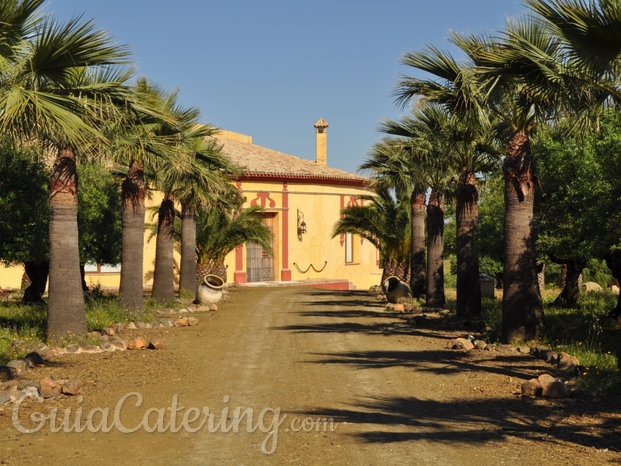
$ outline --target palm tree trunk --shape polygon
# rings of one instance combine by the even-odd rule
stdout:
[[[68,337],[85,335],[87,331],[86,316],[80,271],[77,213],[77,177],[75,155],[71,148],[67,147],[58,150],[51,179],[50,200],[50,224],[49,228],[50,256],[47,335],[49,341],[56,342]]]
[[[49,262],[37,263],[28,261],[24,263],[26,276],[29,278],[30,283],[24,291],[24,294],[22,299],[22,303],[27,304],[44,304],[43,296],[47,283],[49,272]]]
[[[457,229],[456,244],[457,266],[457,295],[456,312],[458,316],[465,318],[475,318],[481,316],[481,293],[479,263],[477,248],[478,204],[478,189],[475,174],[469,170],[464,170],[460,175],[456,192],[456,215]]]
[[[544,312],[538,284],[533,229],[534,183],[534,161],[530,146],[528,135],[519,131],[511,139],[508,152],[504,164],[505,192],[505,224],[504,228],[505,240],[504,250],[505,258],[503,276],[504,280],[503,297],[502,342],[509,343],[515,340],[527,341],[541,338],[545,332]]]
[[[167,193],[161,203],[158,215],[158,225],[156,245],[156,255],[152,294],[152,298],[160,302],[165,303],[174,300],[174,259],[173,255],[174,245],[173,227],[175,215],[173,197],[170,193]]]
[[[427,253],[427,282],[426,305],[429,307],[436,308],[444,306],[445,302],[443,257],[444,245],[443,235],[444,229],[444,209],[442,195],[439,191],[432,191],[430,197],[429,204],[427,210],[427,236],[428,240]]]
[[[182,206],[181,252],[180,275],[179,289],[181,293],[193,294],[196,298],[196,272],[197,268],[196,249],[196,222],[194,209],[189,206]]]
[[[411,199],[412,225],[410,278],[410,285],[414,298],[420,298],[425,292],[426,285],[425,246],[425,205],[426,197],[425,193],[415,189],[412,193]]]
[[[143,310],[143,268],[144,246],[145,200],[145,191],[144,170],[142,164],[134,162],[130,166],[127,176],[122,185],[123,210],[122,215],[122,260],[121,264],[120,293],[121,302],[128,310]]]
[[[566,274],[565,277],[565,284],[562,290],[553,303],[554,306],[569,308],[573,308],[577,307],[580,288],[579,281],[580,283],[580,277],[587,264],[576,261],[567,261],[562,265],[565,265]]]

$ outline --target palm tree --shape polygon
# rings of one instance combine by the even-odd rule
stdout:
[[[185,177],[175,190],[175,195],[181,206],[181,217],[182,221],[181,244],[180,291],[196,293],[197,275],[197,264],[196,213],[209,209],[216,205],[220,205],[224,207],[233,200],[241,197],[239,191],[230,184],[229,178],[231,174],[242,173],[230,164],[229,160],[221,155],[221,145],[214,139],[200,136],[193,139],[193,147],[189,147],[195,158],[196,166],[189,176]],[[204,127],[211,133],[215,131],[210,127]]]
[[[498,157],[493,147],[492,129],[487,115],[476,102],[476,82],[469,69],[475,65],[470,61],[459,62],[450,55],[434,47],[428,47],[423,50],[405,54],[402,60],[404,64],[429,73],[433,79],[404,76],[400,82],[395,93],[398,102],[403,104],[417,98],[423,99],[422,108],[437,108],[428,116],[424,117],[436,136],[436,157],[448,157],[448,163],[457,177],[455,194],[456,203],[457,237],[457,315],[466,318],[478,317],[481,313],[481,301],[476,233],[478,222],[478,194],[476,173],[489,171],[491,162]],[[408,128],[392,128],[386,129],[402,136],[408,135]],[[429,102],[433,102],[436,107],[429,107]]]
[[[341,211],[342,217],[335,225],[332,233],[332,237],[342,234],[349,233],[356,234],[366,239],[379,250],[383,268],[381,283],[391,276],[396,276],[407,283],[408,269],[410,265],[410,201],[409,192],[392,190],[386,186],[375,186],[376,195],[360,196],[365,204],[358,206],[349,206]]]
[[[105,32],[95,30],[93,23],[74,19],[65,24],[60,24],[38,13],[42,0],[0,0],[0,38],[2,38],[0,71],[2,83],[0,90],[0,131],[20,141],[35,139],[46,143],[57,152],[51,179],[50,210],[50,274],[48,308],[48,339],[58,340],[69,335],[86,333],[86,321],[79,260],[77,225],[77,185],[75,163],[76,151],[93,140],[105,143],[105,139],[97,128],[104,103],[123,100],[128,96],[124,84],[128,76],[114,67],[127,63],[129,54],[125,47],[114,46]]]
[[[545,332],[545,321],[538,281],[533,224],[534,191],[537,185],[534,156],[531,147],[531,136],[539,124],[555,117],[562,109],[562,105],[569,101],[568,92],[572,87],[573,73],[563,62],[563,48],[558,38],[539,21],[529,18],[510,21],[506,30],[497,38],[487,40],[471,36],[455,37],[455,42],[472,56],[487,94],[483,103],[504,126],[507,146],[503,167],[505,185],[504,192],[505,206],[502,340],[508,342],[519,340],[526,341],[542,337]]]
[[[211,126],[195,125],[179,135],[184,140],[178,147],[179,153],[174,163],[165,164],[158,170],[155,185],[164,191],[165,195],[159,210],[153,290],[152,297],[163,302],[171,300],[174,294],[173,260],[174,238],[174,220],[175,216],[174,201],[178,201],[181,205],[182,223],[181,246],[180,290],[196,294],[196,213],[218,204],[223,204],[231,197],[224,194],[233,189],[236,197],[239,192],[230,185],[229,175],[233,170],[229,161],[220,154],[220,146],[212,139],[204,140],[216,131]]]
[[[410,201],[410,242],[409,280],[405,279],[409,283],[414,297],[418,298],[425,293],[426,281],[425,252],[425,225],[426,191],[428,187],[423,165],[417,159],[418,153],[412,150],[412,146],[396,138],[385,138],[374,146],[366,161],[360,166],[360,170],[370,170],[373,174],[372,185],[379,193],[388,190],[394,190],[398,198],[402,199],[405,194],[409,195]]]
[[[441,106],[430,104],[415,108],[411,117],[402,117],[399,121],[383,120],[380,131],[402,138],[402,143],[410,154],[417,154],[412,159],[416,160],[417,170],[423,180],[423,184],[430,187],[429,201],[427,207],[427,240],[426,303],[428,307],[441,307],[445,304],[443,255],[444,251],[444,196],[451,181],[449,166],[449,157],[453,143],[446,133],[447,121],[447,113]]]
[[[239,192],[235,189],[224,196],[222,200],[229,201],[215,203],[211,208],[202,210],[198,213],[196,227],[197,234],[196,247],[198,262],[196,269],[196,280],[201,282],[205,275],[212,273],[227,281],[226,268],[224,264],[225,257],[238,246],[251,242],[259,244],[267,253],[272,254],[272,232],[262,221],[260,215],[262,211],[260,207],[254,206],[243,208],[244,199],[239,196]]]
[[[164,102],[166,92],[145,78],[140,76],[132,89],[135,105],[121,114],[119,118],[112,120],[106,128],[106,133],[112,142],[110,152],[113,160],[128,167],[122,183],[122,250],[120,287],[119,292],[122,304],[128,309],[140,311],[143,307],[143,264],[144,254],[145,202],[148,187],[145,172],[145,165],[152,166],[160,159],[169,161],[173,156],[174,138],[162,133],[162,128],[167,125],[172,127],[176,123],[173,116],[165,109]]]

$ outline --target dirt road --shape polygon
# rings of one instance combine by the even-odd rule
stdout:
[[[220,311],[198,315],[200,322],[196,327],[141,330],[140,335],[160,338],[166,347],[159,351],[131,351],[97,354],[61,355],[29,376],[80,379],[84,382],[83,396],[39,403],[29,400],[16,409],[8,404],[0,414],[0,464],[111,464],[152,465],[329,464],[333,465],[486,464],[600,464],[621,462],[621,426],[618,408],[602,402],[566,400],[559,401],[522,399],[515,394],[522,381],[549,369],[545,364],[526,355],[473,351],[466,353],[446,350],[446,340],[455,333],[437,329],[414,329],[399,315],[386,312],[382,303],[366,292],[323,291],[310,288],[234,288]],[[34,421],[28,416],[40,412]]]

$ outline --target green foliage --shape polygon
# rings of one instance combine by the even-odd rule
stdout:
[[[2,214],[0,218],[0,262],[13,265],[29,261],[40,263],[48,260],[49,250],[48,242],[49,206],[49,172],[44,165],[36,161],[36,155],[28,151],[18,151],[4,144],[0,149],[0,210]]]
[[[479,210],[478,239],[478,244],[480,264],[480,271],[489,275],[495,276],[496,272],[502,271],[502,260],[504,244],[504,234],[503,230],[504,220],[504,182],[502,178],[497,176],[489,179],[479,188]]]
[[[107,168],[100,163],[93,162],[78,164],[79,187],[78,192],[78,218],[80,237],[80,256],[83,263],[91,262],[112,265],[120,263],[122,244],[121,221],[122,202],[117,180]]]
[[[205,263],[211,260],[218,262],[224,261],[225,257],[238,246],[248,242],[253,242],[258,244],[271,255],[272,251],[272,231],[262,222],[261,215],[262,209],[256,205],[246,208],[242,207],[244,199],[238,199],[230,210],[225,208],[222,204],[216,204],[211,209],[197,213],[196,240],[197,255],[200,263]]]
[[[403,191],[397,191],[397,197],[393,196],[393,191],[385,187],[376,187],[377,196],[364,196],[365,206],[351,206],[342,210],[342,218],[336,222],[332,233],[333,237],[345,233],[354,233],[366,239],[378,248],[383,260],[402,262],[408,262],[410,254],[410,233],[411,229],[409,195]]]

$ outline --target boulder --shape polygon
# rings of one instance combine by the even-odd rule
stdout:
[[[584,282],[581,287],[583,292],[595,292],[602,291],[602,288],[598,283],[594,282]]]
[[[62,386],[50,378],[46,377],[39,380],[41,398],[42,397],[46,399],[50,398],[54,398],[60,396],[62,392]]]
[[[450,349],[459,350],[469,350],[474,349],[474,345],[470,340],[463,338],[458,338],[453,340],[449,340],[448,345],[447,345]]]
[[[575,377],[579,375],[579,363],[578,359],[564,352],[560,352],[557,364],[557,366],[564,376],[568,378]]]
[[[556,378],[549,374],[544,373],[540,375],[539,375],[538,379],[541,385],[542,384],[547,383],[551,383],[558,380]]]
[[[156,340],[152,340],[149,342],[148,349],[152,349],[157,350],[163,349],[164,345],[163,344],[160,340],[154,339]]]
[[[61,390],[63,394],[74,396],[79,394],[82,390],[83,385],[81,381],[77,380],[71,380],[64,382],[61,386]]]
[[[7,363],[7,366],[11,367],[15,369],[18,376],[24,373],[28,370],[28,364],[25,360],[21,359],[19,360],[12,360]]]
[[[27,354],[24,358],[24,360],[29,361],[32,365],[34,367],[38,366],[45,365],[45,362],[42,356],[37,352],[32,352]]]
[[[552,382],[546,382],[542,384],[542,396],[549,398],[564,398],[569,395],[568,390],[564,383],[560,381],[556,381]]]
[[[142,338],[138,337],[134,339],[129,341],[127,345],[127,349],[130,350],[142,350],[146,349],[148,345],[146,341]]]
[[[174,326],[177,327],[185,327],[189,326],[189,323],[187,318],[181,317],[174,321]]]
[[[522,396],[527,397],[532,397],[541,396],[543,387],[539,380],[535,378],[529,380],[522,383],[521,388]]]
[[[196,318],[191,316],[187,318],[188,324],[188,326],[194,326],[199,324],[199,320]]]

